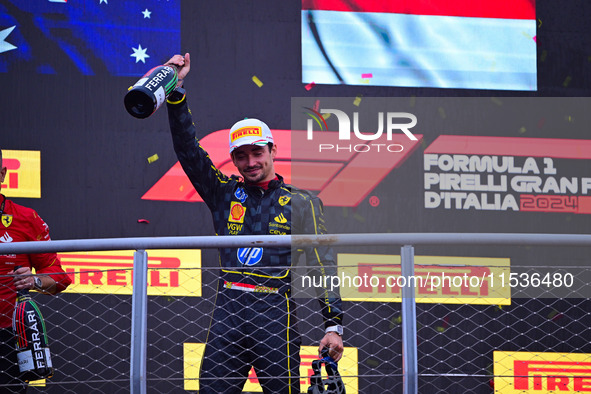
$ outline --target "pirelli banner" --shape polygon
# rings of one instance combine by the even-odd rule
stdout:
[[[7,173],[5,178],[5,182],[2,186],[2,193],[7,197],[18,197],[41,198],[41,152],[37,150],[2,150],[2,165],[7,168]]]
[[[65,292],[73,293],[132,295],[133,286],[133,267],[134,251],[130,250],[122,251],[59,253],[62,266],[72,279],[72,283]],[[185,296],[201,297],[202,293],[201,250],[148,250],[148,295]]]
[[[187,342],[183,344],[183,369],[184,389],[188,391],[199,390],[199,373],[205,347],[205,343],[191,343]],[[358,349],[354,347],[349,347],[345,346],[342,359],[339,361],[338,368],[344,384],[348,393],[359,393],[358,370]],[[318,360],[318,346],[302,346],[300,349],[300,382],[301,392],[306,393],[311,384],[310,379],[314,372],[312,368],[312,361]],[[243,388],[243,392],[252,393],[263,392],[254,368],[251,368],[246,382]],[[323,379],[328,378],[323,371]]]
[[[326,286],[339,287],[342,299],[348,301],[401,302],[401,288],[411,286],[415,288],[416,303],[472,304],[491,305],[511,305],[511,289],[508,282],[510,275],[510,260],[506,258],[432,256],[415,256],[415,271],[412,277],[401,276],[401,260],[399,255],[353,254],[339,253],[338,258],[338,276],[326,279]],[[319,285],[318,278],[304,278],[301,279],[303,287]]]
[[[516,352],[494,351],[494,387],[495,393],[507,394],[522,393],[546,393],[591,392],[591,354],[575,353],[527,352]]]

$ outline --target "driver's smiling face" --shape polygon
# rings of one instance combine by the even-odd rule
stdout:
[[[244,179],[248,183],[258,183],[272,180],[275,176],[273,161],[276,155],[277,149],[276,144],[269,148],[269,145],[264,146],[252,145],[242,145],[234,150],[231,155],[234,164]]]

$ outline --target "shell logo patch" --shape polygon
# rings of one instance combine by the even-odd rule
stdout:
[[[246,209],[241,203],[237,202],[231,202],[229,218],[228,219],[229,222],[239,223],[243,223],[246,210]]]

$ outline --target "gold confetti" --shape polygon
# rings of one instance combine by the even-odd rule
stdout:
[[[364,84],[368,84],[370,83],[370,79],[366,78],[367,79],[360,79],[360,81],[359,82]]]
[[[322,115],[325,120],[329,118],[331,114],[330,113],[326,113]]]
[[[263,86],[263,82],[256,76],[254,76],[253,75],[252,80],[259,88]]]
[[[414,96],[411,96],[410,101],[410,106],[413,107],[415,106],[416,100],[416,96],[412,95]]]
[[[147,158],[148,163],[150,163],[150,164],[158,160],[159,159],[158,154],[155,154]]]
[[[446,118],[445,110],[441,107],[439,107],[438,110],[440,116],[444,119]]]
[[[526,128],[522,126],[519,130],[518,132],[521,134],[525,133],[526,132]]]
[[[503,105],[502,101],[499,99],[495,97],[493,97],[492,96],[491,101],[497,105],[499,105],[499,106]]]
[[[366,220],[363,216],[357,213],[356,212],[353,216],[354,218],[360,222],[364,223]]]
[[[366,362],[368,366],[372,367],[376,367],[380,365],[379,361],[372,359],[368,359]]]
[[[395,316],[391,319],[389,327],[391,329],[395,327],[396,326],[400,325],[402,323],[402,319],[401,315],[396,315],[398,316]]]
[[[361,101],[362,95],[358,95],[355,99],[353,103],[355,106],[359,106]]]
[[[547,54],[547,50],[543,50],[540,58],[540,61],[543,62],[546,60]]]
[[[572,77],[571,76],[567,76],[564,81],[563,83],[563,87],[568,87],[568,86],[570,83],[572,79]]]

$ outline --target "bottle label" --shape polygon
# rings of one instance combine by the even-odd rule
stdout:
[[[146,76],[140,79],[134,86],[142,86],[154,94],[156,94],[156,91],[163,87],[164,91],[164,94],[172,92],[176,85],[177,79],[175,69],[169,66],[159,66],[161,67],[156,67]]]
[[[148,79],[149,78],[142,78],[138,80],[134,85],[134,87],[137,86],[144,86],[144,85]]]
[[[35,370],[35,368],[42,369],[49,369],[53,368],[50,352],[50,349],[47,347],[38,352],[32,353],[34,352],[30,350],[22,351],[17,353],[17,358],[20,372],[23,373],[28,371]]]
[[[53,368],[50,352],[49,348],[47,347],[45,348],[44,348],[46,359],[46,363],[48,368]]]
[[[156,100],[156,109],[157,109],[163,104],[166,99],[166,94],[163,86],[160,86],[154,93]]]
[[[17,358],[20,372],[23,373],[34,369],[35,368],[33,359],[32,352],[31,350],[28,350],[17,353]]]

